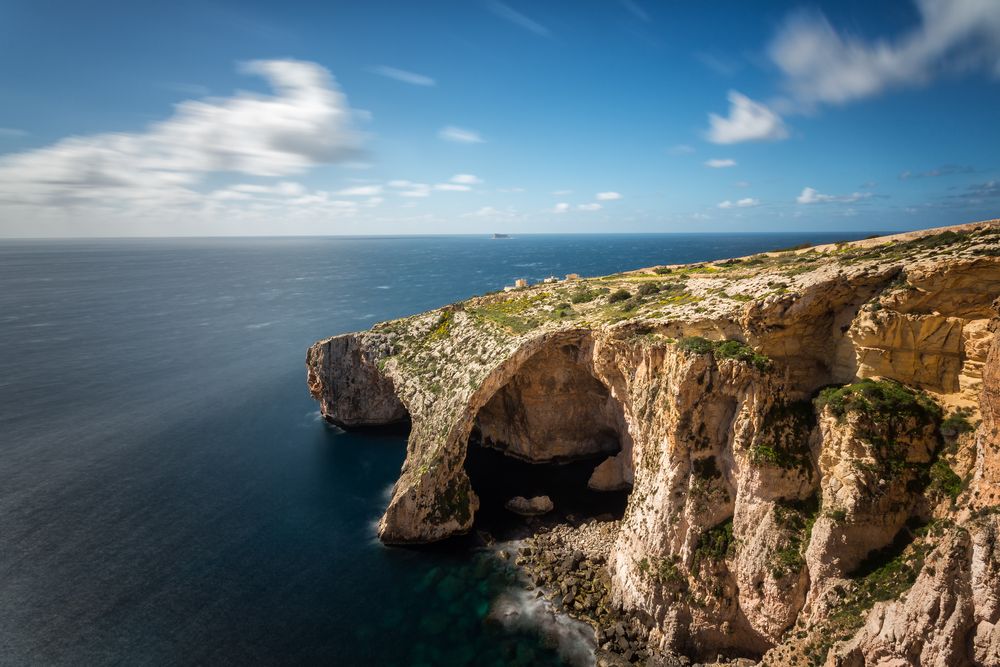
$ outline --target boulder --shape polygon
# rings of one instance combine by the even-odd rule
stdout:
[[[506,502],[505,507],[510,511],[523,516],[535,516],[544,514],[550,512],[555,507],[548,496],[538,496],[528,499],[522,496],[516,496]]]

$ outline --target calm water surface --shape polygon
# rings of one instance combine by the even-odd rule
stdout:
[[[531,627],[503,628],[484,619],[509,580],[481,557],[453,549],[387,549],[375,542],[373,528],[404,457],[404,436],[397,433],[346,433],[321,423],[304,382],[304,352],[313,341],[500,288],[517,277],[535,279],[572,272],[595,276],[653,264],[724,258],[808,241],[827,242],[852,235],[807,233],[750,235],[533,236],[502,240],[468,237],[0,242],[0,665],[170,665],[321,664],[452,665],[557,664],[573,658]]]

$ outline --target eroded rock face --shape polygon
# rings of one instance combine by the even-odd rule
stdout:
[[[477,422],[485,446],[494,447],[513,457],[533,462],[573,459],[606,452],[619,452],[623,433],[627,434],[620,405],[579,359],[584,352],[577,346],[568,344],[543,348],[526,362],[511,381],[499,390],[479,412]]]
[[[349,427],[383,425],[405,420],[408,416],[407,410],[397,395],[391,379],[382,374],[377,367],[378,361],[391,355],[391,343],[379,334],[349,335],[334,337],[317,343],[310,348],[307,356],[308,384],[312,397],[320,402],[321,414],[328,420],[340,426]]]
[[[996,664],[1000,599],[997,545],[1000,488],[1000,324],[992,305],[1000,288],[1000,226],[994,223],[696,267],[671,267],[485,297],[316,344],[309,354],[310,386],[327,418],[345,425],[375,423],[410,415],[413,425],[403,468],[378,534],[387,543],[430,542],[471,529],[479,502],[462,466],[469,435],[476,424],[493,445],[526,460],[548,460],[603,451],[613,455],[596,467],[592,488],[633,488],[608,561],[610,597],[616,607],[651,619],[647,640],[654,647],[700,658],[746,656],[770,665]],[[962,405],[975,432],[947,442],[939,427],[940,417],[890,419],[884,406],[833,411],[812,401],[820,388],[873,377],[898,393],[943,405],[945,415]],[[610,303],[606,294],[622,288],[634,295],[624,304]]]

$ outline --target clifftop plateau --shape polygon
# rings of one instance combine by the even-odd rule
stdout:
[[[316,343],[307,353],[308,384],[326,419],[347,428],[410,420],[407,456],[378,536],[392,545],[433,542],[473,529],[483,500],[465,460],[472,447],[501,453],[527,466],[593,460],[593,472],[580,493],[627,493],[627,506],[610,531],[610,548],[585,562],[607,574],[606,601],[560,595],[569,612],[592,619],[610,661],[661,660],[680,654],[704,661],[742,658],[765,665],[1000,665],[1000,220],[689,265],[659,266],[596,278],[560,281],[482,296]],[[642,641],[636,646],[601,629],[611,618],[633,622]]]

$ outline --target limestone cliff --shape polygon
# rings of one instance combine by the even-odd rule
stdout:
[[[591,488],[632,488],[609,556],[610,596],[617,608],[647,620],[650,646],[696,657],[745,656],[769,665],[1000,665],[1000,312],[1000,222],[990,222],[687,266],[664,266],[477,297],[441,309],[319,342],[308,353],[309,385],[326,418],[345,427],[410,419],[412,426],[404,465],[378,532],[384,542],[399,544],[436,541],[471,529],[480,503],[463,464],[471,439],[530,463],[606,455],[591,477]]]

